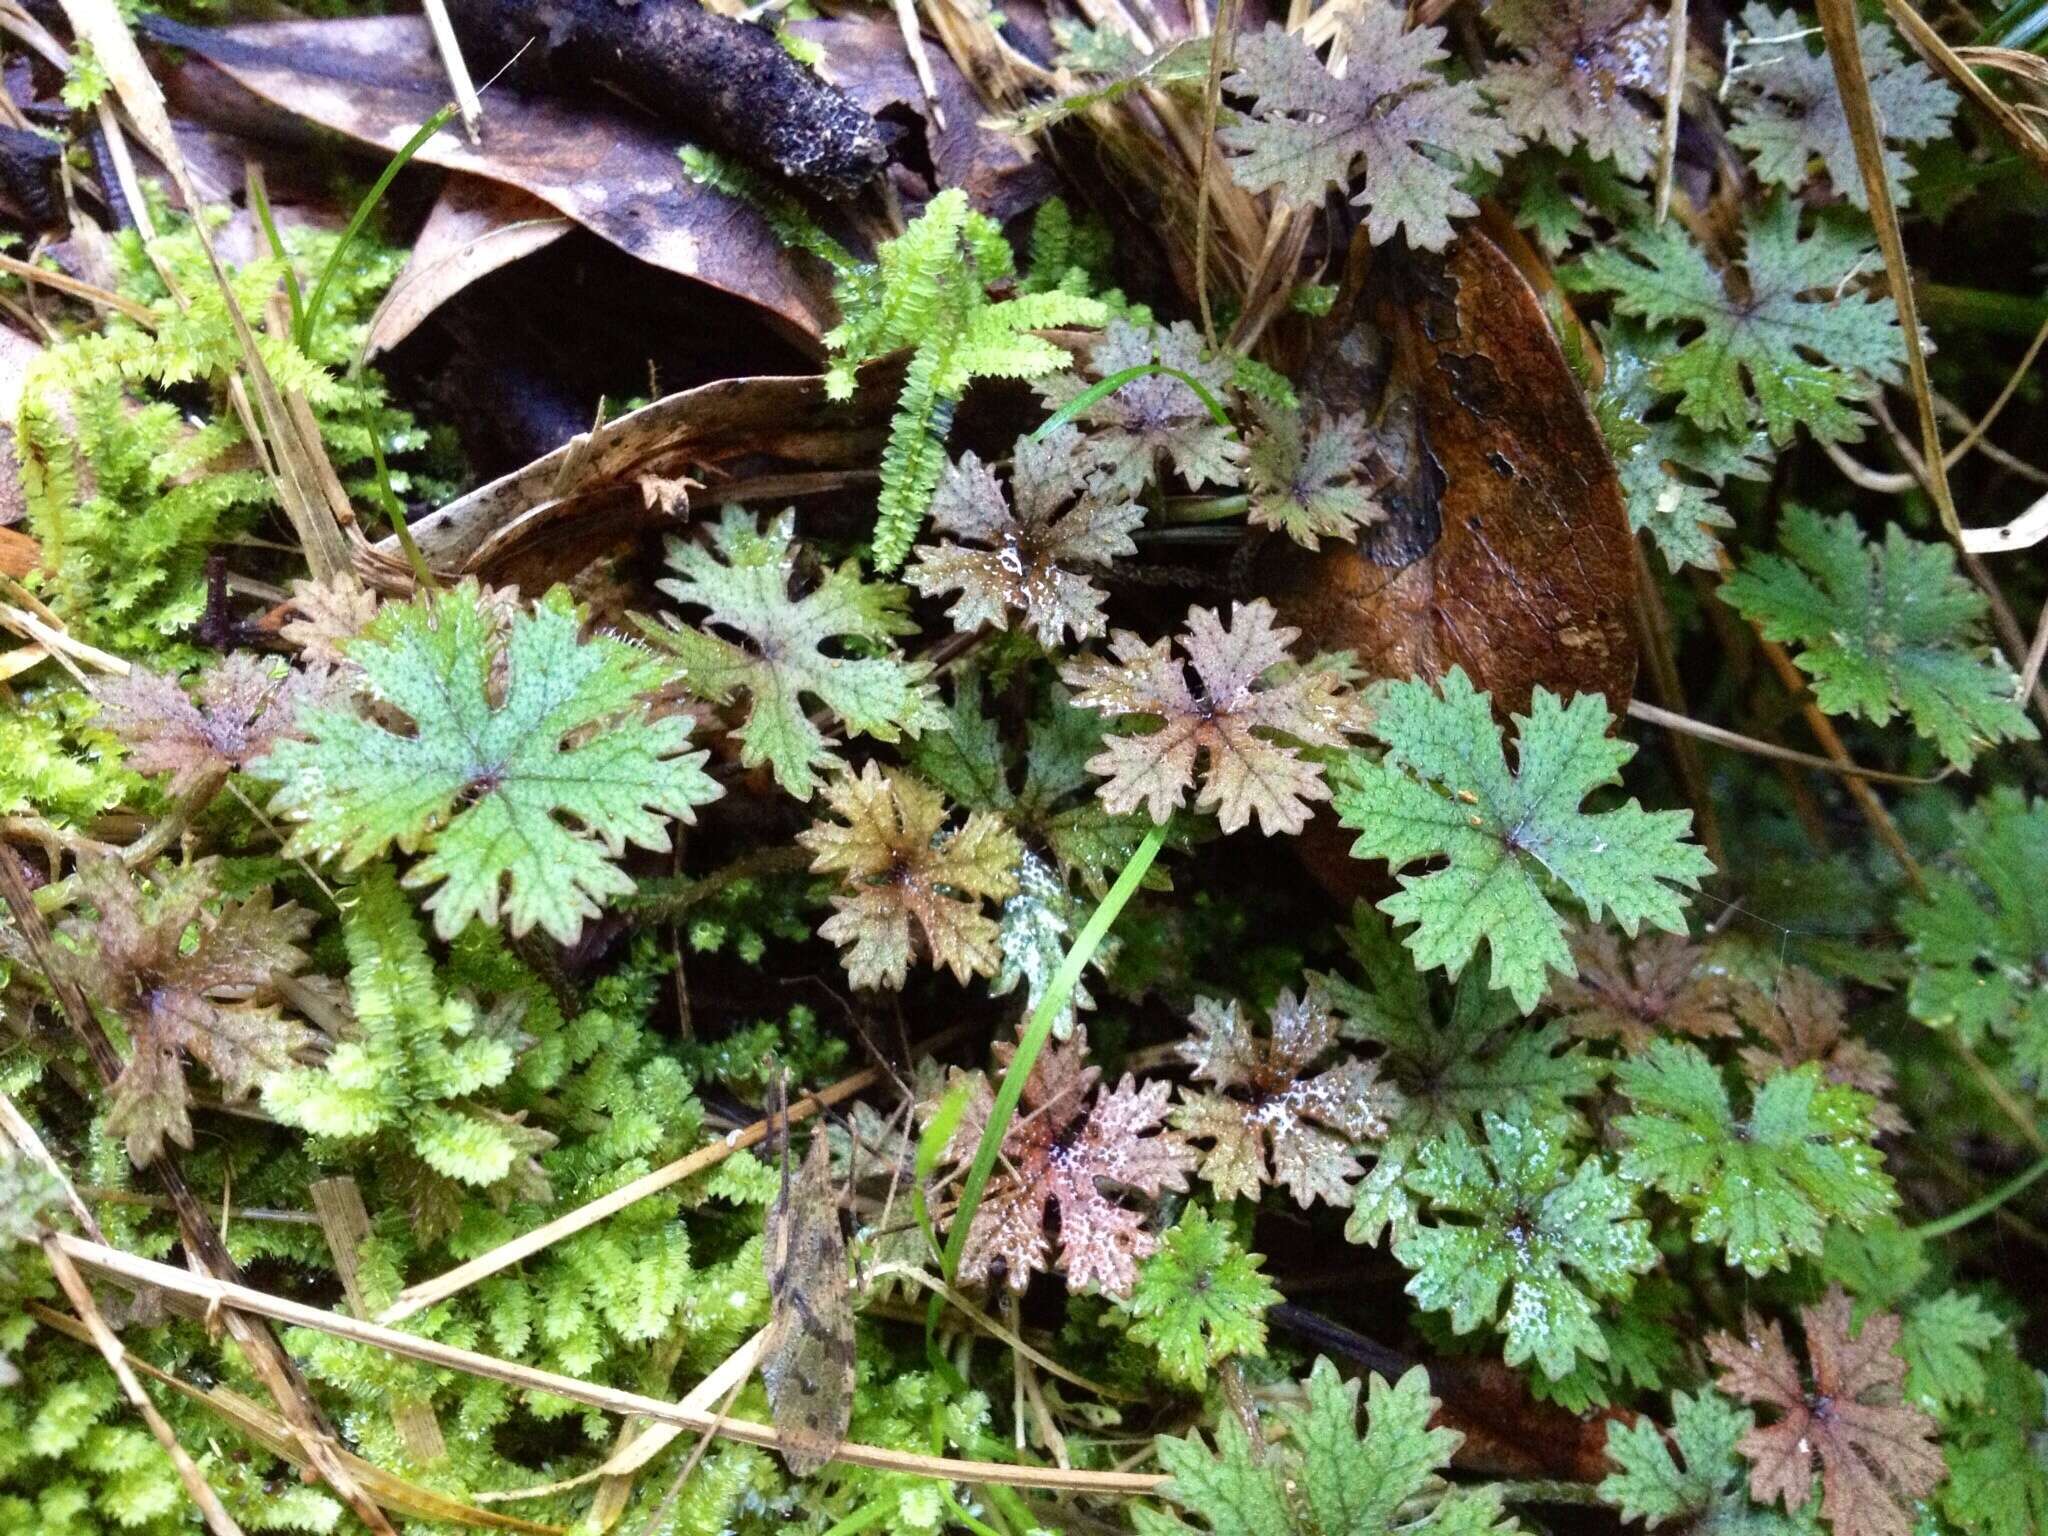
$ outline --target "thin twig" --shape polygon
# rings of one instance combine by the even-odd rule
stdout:
[[[172,1464],[180,1480],[215,1536],[243,1536],[242,1530],[178,1440],[126,1361],[125,1351],[100,1312],[90,1291],[54,1232],[44,1237],[41,1245],[52,1272],[129,1401],[138,1410]]]
[[[437,1277],[406,1289],[377,1319],[384,1324],[399,1322],[522,1260],[674,1184],[717,1165],[732,1154],[758,1144],[767,1136],[768,1122],[764,1119],[689,1153]],[[871,1066],[789,1106],[788,1121],[796,1123],[882,1082],[883,1072]],[[933,1050],[958,1033],[957,1027],[932,1038],[920,1049]]]
[[[313,1329],[422,1363],[532,1391],[547,1393],[613,1413],[636,1415],[703,1433],[717,1424],[714,1413],[520,1364],[282,1298],[244,1285],[211,1279],[64,1233],[53,1238],[77,1262],[95,1270],[204,1301],[232,1315],[246,1314]],[[844,1442],[833,1452],[833,1459],[860,1466],[942,1480],[1118,1496],[1140,1496],[1156,1492],[1163,1477],[1058,1469],[925,1455]],[[721,1433],[741,1442],[773,1450],[779,1443],[774,1427],[746,1420],[727,1420]]]
[[[1948,768],[1932,776],[1916,776],[1869,768],[1792,749],[1685,716],[1632,698],[1626,711],[1630,717],[1661,728],[1750,754],[1806,767],[1843,777],[1909,786],[1924,786],[1938,783],[1950,776]]]

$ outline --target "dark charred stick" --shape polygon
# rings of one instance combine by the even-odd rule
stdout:
[[[450,0],[450,15],[473,72],[487,79],[525,49],[507,79],[561,90],[601,86],[680,128],[696,141],[832,199],[850,197],[869,183],[886,163],[886,146],[877,122],[837,88],[824,82],[788,54],[768,29],[706,12],[695,0]]]
[[[15,205],[25,221],[42,230],[56,227],[63,222],[63,207],[58,185],[64,147],[59,141],[28,130],[0,127],[0,197]]]

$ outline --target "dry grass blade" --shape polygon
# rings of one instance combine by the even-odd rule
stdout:
[[[386,1510],[404,1517],[533,1536],[560,1536],[565,1528],[481,1509],[397,1476],[345,1451],[340,1453],[358,1480]],[[124,1351],[124,1360],[131,1369],[220,1416],[237,1431],[296,1468],[305,1469],[308,1461],[291,1427],[253,1401],[226,1387],[201,1388]],[[39,1323],[80,1342],[89,1342],[85,1326],[76,1319],[32,1301],[25,1308]],[[182,1297],[196,1316],[204,1309]]]
[[[700,1432],[714,1430],[744,1443],[772,1449],[779,1443],[772,1426],[741,1420],[720,1421],[712,1412],[519,1364],[318,1309],[245,1286],[211,1279],[82,1239],[59,1234],[55,1239],[76,1262],[105,1273],[220,1306],[230,1314],[248,1314],[321,1331],[416,1361],[524,1389],[550,1393],[609,1412],[638,1416]],[[854,1465],[950,1481],[1116,1496],[1138,1496],[1156,1492],[1164,1478],[1150,1475],[1070,1470],[929,1456],[848,1442],[838,1447],[834,1459]]]
[[[60,271],[36,266],[13,256],[0,254],[0,272],[15,276],[32,285],[38,284],[117,312],[138,324],[153,330],[158,322],[155,313],[143,305],[118,294]]]
[[[2031,161],[2037,171],[2048,175],[2048,139],[2018,110],[1998,95],[1938,33],[1908,0],[1885,0],[1886,10],[1916,50],[1987,113],[2023,155]]]
[[[174,1467],[179,1479],[216,1536],[242,1536],[242,1528],[231,1516],[142,1387],[120,1343],[100,1313],[89,1288],[53,1234],[43,1240],[42,1247],[56,1280],[83,1322],[84,1330],[115,1376],[128,1400],[140,1413]]]
[[[353,529],[355,520],[316,430],[309,433],[310,411],[294,412],[261,358],[253,332],[242,313],[203,218],[191,223],[216,281],[227,300],[224,309],[234,329],[247,381],[255,395],[255,410],[250,410],[236,383],[235,397],[247,433],[270,477],[315,578],[324,581],[353,564],[343,528]],[[78,39],[90,45],[143,142],[164,166],[188,208],[203,206],[171,128],[162,93],[146,66],[124,19],[110,0],[62,0]]]
[[[1949,484],[1910,270],[1884,162],[1884,142],[1858,37],[1859,20],[1853,0],[1816,0],[1827,49],[1842,100],[1900,324],[1928,473],[1928,486],[1947,534],[1960,546],[1964,537]]]
[[[718,1164],[733,1153],[759,1144],[768,1134],[770,1123],[766,1118],[673,1161],[429,1281],[408,1288],[378,1317],[381,1323],[396,1323],[602,1220],[655,1193]],[[789,1106],[788,1121],[794,1124],[882,1082],[883,1074],[879,1068],[867,1068]],[[928,1043],[927,1049],[947,1037],[941,1036]]]
[[[1668,67],[1665,109],[1661,127],[1655,205],[1657,223],[1662,223],[1668,216],[1675,175],[1677,141],[1686,74],[1686,63],[1689,50],[1689,0],[1671,0],[1668,16]]]
[[[360,1317],[371,1314],[360,1284],[360,1249],[371,1233],[371,1221],[355,1179],[344,1176],[312,1182],[308,1189],[351,1311]],[[391,1402],[391,1418],[412,1462],[428,1466],[442,1459],[447,1453],[446,1443],[430,1401],[400,1397]]]
[[[423,0],[423,7],[466,133],[472,143],[481,143],[482,105],[448,13],[445,0]]]

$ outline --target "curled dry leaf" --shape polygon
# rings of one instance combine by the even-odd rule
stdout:
[[[136,665],[127,675],[109,679],[100,686],[101,722],[128,745],[127,765],[140,774],[172,774],[168,790],[181,795],[212,775],[243,767],[293,731],[294,718],[301,705],[326,703],[335,691],[333,675],[324,664],[298,672],[251,653],[234,653],[201,676],[191,693],[176,678]]]
[[[524,191],[645,262],[688,276],[761,306],[795,335],[815,341],[832,322],[828,274],[785,249],[752,208],[690,180],[677,157],[674,134],[623,108],[500,92],[493,94],[484,143],[474,146],[452,125],[423,147],[416,160],[487,178]],[[256,96],[389,156],[444,104],[449,91],[424,17],[395,15],[198,29],[154,17],[148,34],[204,58]]]
[[[1741,990],[1735,1004],[1741,1020],[1764,1044],[1745,1046],[1739,1055],[1745,1072],[1756,1083],[1815,1062],[1828,1082],[1861,1090],[1877,1101],[1868,1118],[1874,1130],[1901,1133],[1908,1129],[1904,1115],[1888,1100],[1896,1082],[1888,1056],[1850,1033],[1840,993],[1814,973],[1795,966],[1785,972],[1770,995],[1755,987]]]
[[[762,1348],[762,1371],[783,1456],[794,1476],[807,1477],[827,1462],[848,1430],[852,1410],[856,1343],[850,1274],[828,1139],[822,1126],[814,1131],[804,1161],[793,1171],[785,1086],[779,1073],[772,1077],[767,1119],[772,1127],[779,1121],[782,1139],[780,1188],[766,1218],[763,1260],[770,1298],[770,1318]]]
[[[1778,1324],[1746,1311],[1744,1339],[1722,1332],[1707,1339],[1708,1352],[1721,1370],[1717,1385],[1727,1394],[1780,1413],[1776,1422],[1751,1429],[1737,1447],[1751,1463],[1750,1493],[1761,1504],[1782,1499],[1787,1509],[1798,1511],[1811,1497],[1815,1458],[1820,1462],[1823,1511],[1836,1536],[1908,1536],[1915,1526],[1906,1502],[1930,1492],[1946,1471],[1932,1417],[1900,1401],[1906,1363],[1896,1350],[1903,1328],[1898,1316],[1882,1312],[1866,1318],[1859,1334],[1852,1331],[1852,1304],[1839,1286],[1831,1286],[1819,1305],[1800,1309],[1812,1371],[1811,1390]]]
[[[1143,1215],[1112,1196],[1104,1185],[1156,1199],[1163,1191],[1184,1191],[1194,1155],[1177,1133],[1163,1129],[1170,1086],[1161,1079],[1140,1085],[1127,1073],[1114,1090],[1099,1090],[1089,1104],[1101,1070],[1088,1065],[1085,1032],[1077,1030],[1071,1042],[1044,1048],[1022,1093],[1022,1110],[1004,1135],[1003,1157],[972,1220],[958,1271],[965,1281],[984,1281],[1000,1264],[1012,1289],[1022,1291],[1033,1273],[1047,1268],[1051,1248],[1044,1230],[1049,1207],[1057,1207],[1061,1266],[1071,1287],[1099,1286],[1107,1295],[1127,1296],[1136,1278],[1136,1262],[1157,1250],[1157,1239],[1144,1228]],[[976,1073],[965,1113],[948,1150],[963,1161],[973,1156],[994,1101],[987,1079]],[[1007,1067],[1016,1047],[998,1043],[996,1060]]]
[[[562,569],[611,550],[643,529],[672,523],[657,505],[650,508],[644,488],[648,480],[707,479],[728,464],[817,471],[872,472],[902,375],[901,360],[886,360],[862,369],[854,401],[830,402],[818,375],[733,378],[667,396],[631,413],[599,425],[524,467],[478,488],[420,519],[410,530],[425,557],[435,568],[490,573],[494,581],[526,580],[542,590],[558,578]],[[405,590],[410,572],[394,536],[376,546],[377,580]]]
[[[450,174],[413,243],[407,262],[373,315],[363,346],[366,359],[395,347],[441,305],[481,278],[553,243],[575,226],[533,195],[505,183],[478,176]]]
[[[903,988],[916,935],[921,936],[934,965],[948,968],[963,985],[973,975],[993,976],[1002,960],[997,923],[983,911],[983,900],[1002,900],[1015,893],[1022,846],[998,814],[975,810],[958,830],[946,831],[947,807],[942,794],[909,773],[886,771],[870,761],[858,775],[841,776],[822,791],[829,809],[843,820],[816,822],[797,839],[813,854],[812,870],[841,875],[843,891],[832,898],[835,914],[820,929],[821,936],[844,947],[843,963],[854,986]]]
[[[1102,752],[1088,761],[1088,769],[1107,778],[1097,793],[1111,813],[1125,814],[1142,806],[1155,823],[1165,823],[1197,779],[1197,755],[1207,755],[1195,808],[1215,813],[1224,832],[1240,830],[1256,812],[1262,833],[1297,833],[1311,816],[1311,804],[1330,797],[1320,765],[1275,736],[1316,747],[1340,747],[1366,725],[1366,709],[1334,665],[1300,667],[1284,677],[1267,677],[1290,660],[1289,647],[1300,631],[1275,624],[1273,608],[1263,601],[1234,605],[1228,626],[1214,609],[1190,609],[1182,661],[1167,639],[1149,643],[1127,630],[1112,636],[1109,658],[1088,656],[1067,665],[1061,676],[1077,690],[1075,702],[1114,719],[1129,716],[1158,719],[1160,730],[1105,737]],[[1188,687],[1189,666],[1200,688]]]
[[[1568,942],[1577,974],[1555,980],[1546,1000],[1576,1036],[1587,1039],[1613,1038],[1631,1055],[1658,1038],[1674,1035],[1701,1038],[1739,1034],[1731,1004],[1735,990],[1728,978],[1710,965],[1705,951],[1683,936],[1648,932],[1627,946],[1608,927],[1589,926],[1572,935]]]

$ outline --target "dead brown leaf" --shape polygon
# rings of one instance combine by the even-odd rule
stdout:
[[[814,1130],[807,1155],[793,1171],[785,1085],[779,1072],[772,1079],[767,1118],[772,1126],[779,1120],[782,1139],[780,1191],[767,1216],[763,1258],[772,1307],[760,1364],[780,1446],[791,1473],[806,1478],[831,1459],[850,1424],[856,1354],[851,1278],[841,1225],[839,1194],[832,1180],[828,1138]]]
[[[677,156],[674,137],[626,109],[500,91],[493,92],[483,146],[474,146],[452,125],[419,151],[416,160],[483,177],[524,191],[638,258],[758,304],[796,338],[813,347],[833,319],[828,272],[806,258],[785,251],[753,209],[691,181]],[[155,18],[149,34],[202,57],[252,94],[389,156],[447,101],[448,91],[423,17],[387,16],[196,29]],[[219,107],[189,97],[180,104],[195,116]]]
[[[1443,254],[1354,256],[1352,320],[1338,324],[1303,376],[1302,395],[1334,413],[1363,409],[1376,427],[1363,481],[1387,514],[1351,543],[1328,541],[1316,554],[1274,539],[1262,587],[1315,651],[1351,650],[1369,676],[1437,677],[1456,665],[1492,696],[1499,715],[1526,711],[1538,684],[1560,695],[1601,691],[1618,717],[1627,707],[1638,659],[1630,615],[1635,581],[1630,533],[1613,461],[1532,288],[1500,248],[1478,227],[1468,227]],[[1364,867],[1348,857],[1348,838],[1323,817],[1308,829],[1300,850],[1316,878],[1341,897],[1366,895]]]
[[[1612,460],[1532,289],[1501,250],[1479,229],[1469,227],[1440,259],[1426,254],[1379,260],[1367,279],[1377,340],[1355,328],[1342,334],[1313,365],[1303,392],[1340,411],[1364,402],[1381,425],[1376,448],[1388,481],[1378,494],[1389,515],[1352,545],[1334,543],[1313,557],[1286,551],[1281,612],[1320,650],[1352,649],[1369,674],[1434,677],[1460,665],[1502,712],[1525,711],[1537,684],[1563,695],[1599,690],[1618,716],[1627,706],[1638,660],[1629,615],[1634,587],[1631,538]]]
[[[900,363],[884,362],[862,372],[863,386],[852,403],[828,402],[819,376],[735,378],[671,395],[577,437],[525,467],[478,488],[415,523],[411,530],[429,564],[452,573],[492,573],[493,581],[526,579],[539,590],[563,569],[578,566],[646,527],[671,521],[659,496],[649,500],[644,483],[688,478],[718,487],[733,478],[713,471],[738,462],[809,469],[871,467],[887,427],[888,410],[901,374]],[[797,493],[797,476],[754,493],[766,499]],[[397,572],[405,568],[396,542],[387,538],[378,553]],[[528,564],[538,562],[537,580],[521,575]]]

